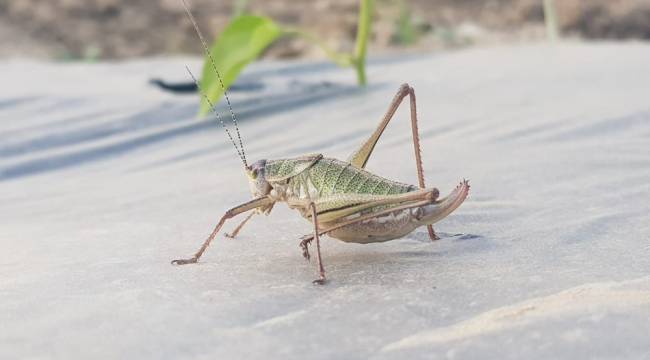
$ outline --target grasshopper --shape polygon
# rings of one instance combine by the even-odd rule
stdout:
[[[326,278],[320,248],[320,237],[325,234],[345,242],[364,243],[383,242],[403,237],[421,226],[426,226],[431,240],[437,239],[432,225],[450,214],[462,204],[468,195],[470,186],[467,180],[463,180],[447,197],[440,199],[438,188],[425,188],[417,123],[415,90],[407,84],[401,85],[379,125],[366,141],[345,161],[325,157],[321,154],[311,154],[293,158],[273,160],[260,160],[248,165],[236,120],[226,89],[222,88],[229,107],[239,142],[239,148],[195,78],[188,69],[200,92],[220,121],[243,163],[253,199],[226,211],[206,240],[192,258],[173,260],[172,264],[180,265],[196,263],[219,232],[227,220],[244,213],[250,212],[228,237],[235,237],[246,223],[256,214],[269,214],[276,203],[283,202],[313,224],[313,232],[302,237],[299,244],[305,259],[310,260],[309,245],[315,240],[318,276],[314,284],[325,284]],[[418,182],[418,186],[401,183],[383,178],[364,169],[379,139],[401,103],[408,95],[410,104],[410,116]],[[220,82],[221,78],[205,41],[191,12],[183,0],[186,11],[200,39],[207,56]]]

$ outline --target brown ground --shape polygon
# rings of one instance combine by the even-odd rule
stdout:
[[[72,58],[119,58],[165,54],[199,53],[200,46],[178,0],[0,0],[0,56],[30,56],[61,59]],[[412,19],[420,34],[416,43],[409,45],[409,49],[419,50],[442,47],[539,39],[544,37],[542,0],[377,0],[372,46],[372,52],[404,50],[405,46],[396,39],[401,2],[406,3],[412,14]],[[556,0],[562,32],[566,36],[577,36],[587,38],[633,38],[650,39],[650,0]],[[251,0],[247,7],[250,12],[267,15],[284,24],[298,25],[322,36],[331,46],[341,49],[350,49],[354,41],[358,0]],[[244,1],[193,0],[192,8],[202,27],[215,34],[223,27],[234,12],[235,3]],[[273,46],[266,55],[273,57],[322,57],[317,49],[298,39],[287,39]]]

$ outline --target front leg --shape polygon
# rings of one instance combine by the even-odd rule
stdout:
[[[228,210],[221,218],[208,238],[203,243],[193,257],[186,259],[177,259],[170,262],[175,265],[180,265],[196,263],[216,236],[225,222],[227,220],[237,215],[247,211],[262,207],[266,207],[274,202],[268,197],[264,196],[264,197],[257,198]]]

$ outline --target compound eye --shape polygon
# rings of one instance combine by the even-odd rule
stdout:
[[[258,175],[258,171],[257,169],[253,169],[251,172],[251,178],[253,179],[257,179]]]

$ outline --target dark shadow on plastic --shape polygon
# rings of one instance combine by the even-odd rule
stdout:
[[[271,76],[293,76],[317,72],[330,71],[338,71],[342,69],[335,64],[330,62],[294,62],[288,66],[276,67],[261,69],[253,69],[241,75],[236,82],[230,86],[228,90],[232,92],[246,92],[260,90],[266,85],[258,80],[264,78]],[[177,82],[172,82],[157,78],[152,78],[149,83],[158,87],[163,90],[178,94],[197,93],[197,87],[193,81]],[[386,65],[396,63],[403,63],[411,61],[415,61],[430,57],[430,55],[414,54],[401,54],[398,56],[390,55],[382,57],[376,57],[367,61],[367,66],[380,65]],[[350,69],[350,77],[354,76],[352,69]]]
[[[23,104],[24,103],[35,101],[39,99],[40,98],[36,96],[32,96],[30,97],[24,97],[14,98],[4,99],[0,99],[0,110],[11,107]]]
[[[196,84],[192,81],[186,82],[171,82],[156,78],[149,80],[149,83],[158,87],[163,90],[178,94],[191,94],[197,92]],[[229,92],[247,92],[262,90],[265,86],[262,82],[257,81],[257,82],[250,81],[248,82],[237,82],[229,87]]]
[[[73,145],[81,144],[109,137],[113,135],[117,135],[143,129],[182,121],[188,118],[188,114],[192,113],[194,107],[190,105],[174,105],[170,103],[165,103],[157,107],[148,109],[140,113],[100,124],[94,127],[60,131],[51,131],[46,135],[20,143],[4,146],[0,145],[0,156],[5,158],[32,152],[43,151]],[[159,116],[163,114],[166,116]]]
[[[108,129],[101,126],[95,129],[87,129],[81,132],[74,131],[51,137],[45,137],[36,142],[36,149],[40,150],[107,138],[125,132],[135,133],[142,128],[179,122],[179,126],[109,144],[59,155],[47,156],[10,165],[0,169],[0,181],[4,181],[80,165],[86,163],[125,154],[130,151],[181,136],[187,136],[219,125],[216,119],[212,118],[202,121],[186,120],[195,113],[195,107],[190,105],[163,104],[163,106],[145,111],[134,116],[122,119],[116,128]],[[289,111],[346,96],[356,96],[380,89],[382,85],[376,84],[363,89],[353,86],[327,84],[306,91],[300,90],[296,92],[291,89],[286,93],[251,99],[238,106],[238,119],[243,120],[251,120],[262,115]],[[20,145],[2,149],[3,154],[14,154],[20,149],[21,153],[30,152],[28,144]],[[34,146],[34,141],[29,142]]]

